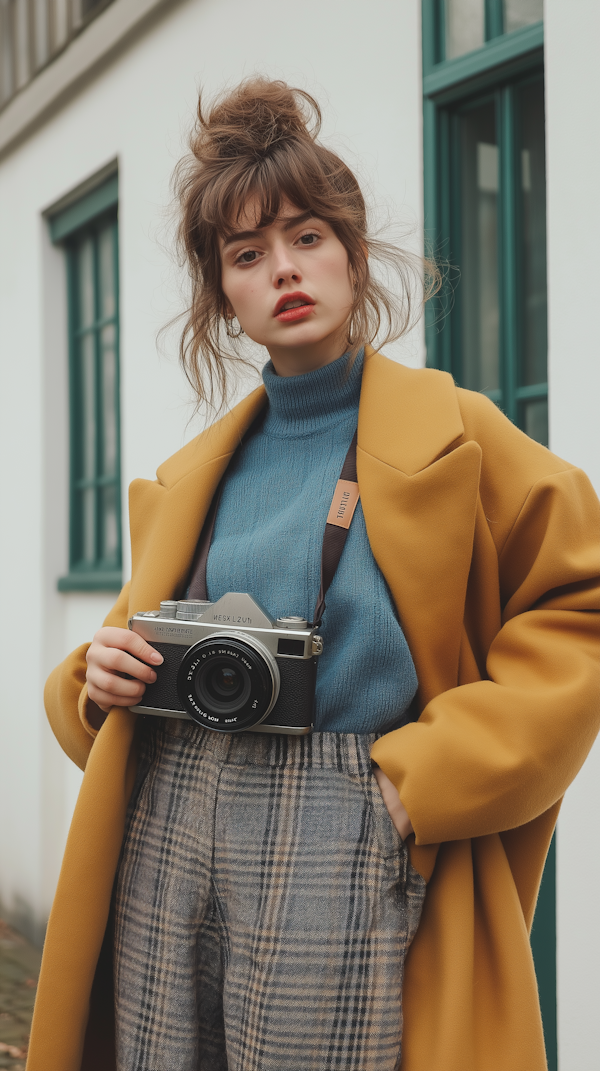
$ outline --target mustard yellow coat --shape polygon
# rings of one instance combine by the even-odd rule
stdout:
[[[522,434],[483,396],[456,388],[447,373],[404,368],[370,351],[365,362],[358,426],[358,480],[371,548],[391,591],[418,671],[420,719],[377,740],[372,755],[397,787],[415,828],[412,860],[429,882],[423,918],[406,965],[403,1071],[544,1071],[546,1066],[534,971],[528,940],[543,865],[563,793],[580,768],[596,734],[600,718],[600,614],[600,555],[600,507],[586,476]],[[46,688],[47,715],[63,749],[85,772],[48,928],[27,1069],[33,1071],[110,1071],[114,1067],[109,963],[102,947],[135,765],[136,714],[113,708],[97,735],[86,719],[85,644],[53,671]],[[246,428],[266,401],[262,387],[159,468],[157,482],[135,480],[130,491],[133,574],[105,623],[123,627],[134,612],[158,607],[160,600],[181,596],[201,526],[217,484]]]

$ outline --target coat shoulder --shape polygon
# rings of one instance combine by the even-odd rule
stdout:
[[[231,453],[239,443],[246,429],[265,403],[266,393],[262,386],[255,389],[233,408],[217,420],[160,465],[157,470],[157,481],[167,488],[171,488],[191,472],[225,454]]]
[[[459,387],[455,387],[456,394],[463,421],[465,432],[465,440],[476,440],[482,448],[484,462],[496,459],[499,464],[516,463],[527,466],[534,481],[555,473],[570,470],[573,466],[527,435],[513,424],[511,420],[485,395]]]

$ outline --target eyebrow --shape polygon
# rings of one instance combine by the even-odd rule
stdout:
[[[251,240],[263,234],[265,228],[235,232],[224,238],[223,248],[237,241]],[[286,232],[314,217],[312,211],[306,211],[296,216],[291,217],[286,220],[283,226],[284,231]]]

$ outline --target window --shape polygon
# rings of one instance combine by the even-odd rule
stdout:
[[[425,113],[427,150],[426,224],[429,237],[442,259],[451,265],[446,289],[428,319],[428,363],[449,370],[462,386],[487,393],[527,435],[548,444],[547,373],[544,106],[541,0],[447,0],[443,3],[424,0],[424,29],[429,35],[425,72]]]
[[[545,198],[545,169],[542,0],[423,0],[424,145],[425,225],[428,243],[439,259],[449,265],[445,287],[437,300],[430,303],[426,320],[428,365],[450,371],[460,385],[485,393],[530,437],[548,444]],[[553,840],[545,869],[531,937],[538,981],[550,1071],[557,1069],[555,851]]]
[[[120,479],[118,249],[117,208],[118,177],[114,174],[100,186],[50,219],[51,239],[65,249],[68,289],[70,422],[70,523],[69,574],[59,580],[59,590],[118,590],[121,585],[121,534]]]

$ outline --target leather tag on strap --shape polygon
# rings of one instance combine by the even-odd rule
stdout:
[[[338,480],[327,519],[327,523],[346,529],[349,529],[359,498],[359,488],[356,482],[341,479]]]

